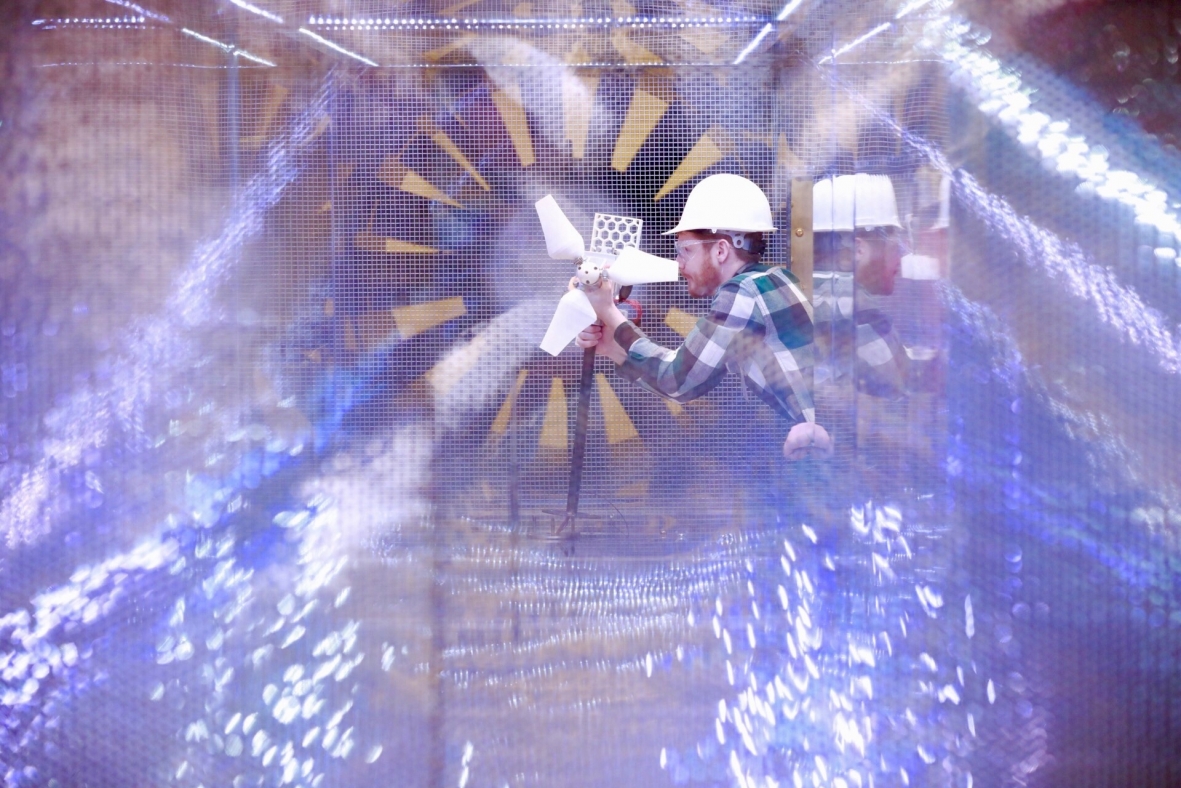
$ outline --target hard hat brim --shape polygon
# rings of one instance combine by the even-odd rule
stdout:
[[[681,232],[692,231],[708,232],[723,231],[747,233],[771,233],[776,232],[777,228],[773,227],[723,227],[711,228],[683,226],[679,223],[675,227],[660,234],[666,236]]]

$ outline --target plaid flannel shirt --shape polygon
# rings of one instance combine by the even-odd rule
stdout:
[[[811,307],[792,276],[782,268],[754,263],[723,284],[713,299],[709,313],[698,321],[679,348],[671,351],[653,342],[630,320],[618,326],[613,337],[628,355],[618,368],[621,374],[653,393],[683,403],[702,396],[718,385],[729,369],[738,372],[749,389],[781,415],[793,423],[815,420],[812,392],[813,332]]]
[[[856,283],[851,273],[817,272],[814,279],[815,325],[817,348],[820,353],[815,378],[816,385],[847,378],[851,373],[857,389],[872,396],[898,400],[906,395],[909,358],[887,314],[878,307],[878,299]]]

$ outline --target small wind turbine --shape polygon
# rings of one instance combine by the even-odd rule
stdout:
[[[677,281],[679,268],[675,262],[641,252],[638,247],[643,222],[639,219],[602,214],[595,215],[591,246],[587,250],[582,236],[565,215],[550,194],[535,203],[541,223],[549,256],[554,259],[573,261],[582,287],[596,287],[602,278],[626,288],[638,284]],[[560,300],[540,348],[556,357],[581,331],[595,322],[595,313],[582,289],[568,290]]]
[[[583,330],[594,323],[597,317],[583,288],[600,287],[603,280],[621,286],[620,300],[626,299],[633,285],[678,280],[678,267],[675,262],[644,253],[638,248],[642,227],[642,219],[595,213],[591,247],[587,248],[582,236],[565,215],[550,194],[535,203],[542,227],[549,256],[557,260],[569,260],[575,264],[580,287],[566,291],[559,302],[541,345],[547,353],[556,356]],[[585,450],[595,352],[593,347],[584,349],[566,510],[554,513],[565,517],[554,533],[560,533],[567,524],[573,526],[578,514],[578,505]]]

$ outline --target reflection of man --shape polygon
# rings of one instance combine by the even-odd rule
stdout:
[[[901,230],[893,187],[887,175],[846,175],[816,183],[813,194],[815,269],[815,310],[818,362],[817,383],[848,377],[850,361],[857,390],[880,398],[897,399],[906,394],[908,358],[888,316],[878,306],[877,297],[893,295],[903,253]]]
[[[792,424],[783,449],[789,460],[831,451],[831,442],[825,429],[815,424],[812,395],[813,331],[810,306],[791,275],[785,269],[760,263],[765,234],[775,231],[767,198],[755,183],[736,175],[718,174],[701,180],[688,197],[679,224],[666,234],[676,234],[677,259],[691,296],[712,298],[709,314],[699,320],[680,347],[671,351],[653,342],[618,310],[609,287],[601,287],[587,292],[601,323],[581,332],[576,343],[583,348],[593,347],[617,363],[620,373],[656,394],[684,403],[712,390],[731,368],[740,374],[748,388]]]

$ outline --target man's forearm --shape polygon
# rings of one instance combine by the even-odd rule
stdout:
[[[726,373],[725,365],[714,366],[703,362],[691,348],[699,347],[702,337],[698,328],[694,329],[679,348],[672,350],[659,345],[646,336],[633,322],[626,321],[618,326],[613,336],[615,343],[625,354],[623,362],[619,364],[619,374],[655,394],[679,402],[688,402],[710,391]],[[722,346],[718,354],[719,362],[726,352]],[[705,340],[706,346],[710,346],[709,340]]]
[[[601,319],[608,331],[613,334],[617,327],[628,320],[625,314],[614,303],[600,315]]]
[[[617,365],[623,364],[627,356],[627,352],[613,341],[616,329],[628,320],[616,304],[612,304],[600,317],[604,325],[604,337],[613,339],[608,345],[606,355]]]

